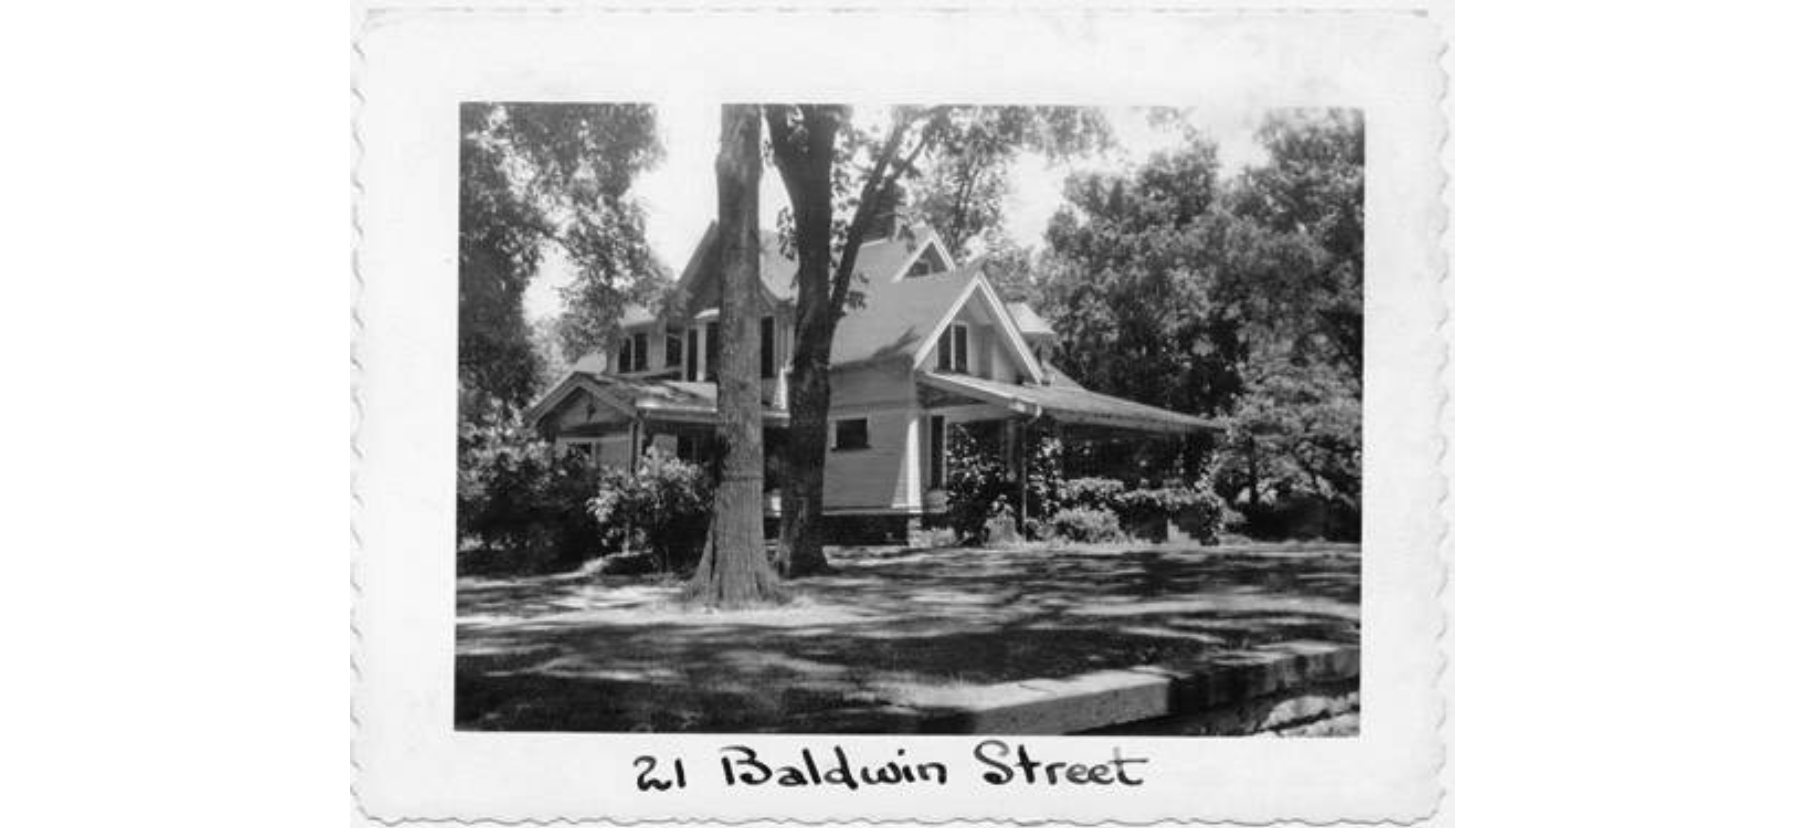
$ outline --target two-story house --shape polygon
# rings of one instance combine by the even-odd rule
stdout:
[[[1056,334],[1031,307],[1005,303],[975,264],[958,265],[934,231],[921,225],[866,239],[859,250],[857,300],[838,325],[832,346],[830,433],[823,508],[830,524],[837,518],[892,538],[917,520],[943,512],[948,428],[995,420],[1001,440],[1017,441],[1023,424],[1034,421],[1094,433],[1187,434],[1214,428],[1210,421],[1085,390],[1045,361]],[[528,410],[529,423],[565,448],[583,452],[598,464],[631,465],[651,445],[691,460],[708,455],[715,415],[715,366],[718,360],[719,266],[714,230],[709,228],[679,278],[673,306],[660,316],[635,307],[623,318],[621,344],[611,353],[588,356]],[[782,255],[775,234],[765,233],[761,267],[761,349],[768,488],[775,489],[776,451],[787,433],[786,379],[794,321],[795,261]]]

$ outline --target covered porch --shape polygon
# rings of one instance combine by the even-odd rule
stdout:
[[[603,374],[574,374],[526,414],[543,436],[554,441],[559,449],[581,454],[594,465],[636,469],[642,456],[652,447],[689,462],[700,462],[712,456],[717,407],[716,386],[712,383],[657,379],[624,378]],[[767,403],[762,410],[766,444],[779,444],[787,438],[788,411]]]
[[[930,372],[917,375],[918,401],[924,412],[923,510],[929,514],[944,513],[949,508],[948,481],[952,442],[961,430],[978,448],[1000,457],[1017,528],[1041,509],[1030,472],[1035,463],[1056,463],[1061,477],[1105,477],[1156,486],[1173,477],[1194,478],[1221,425],[1212,421],[1090,391],[1068,382],[1045,385],[1016,384],[963,375]],[[1056,457],[1036,456],[1051,439],[1060,447]]]

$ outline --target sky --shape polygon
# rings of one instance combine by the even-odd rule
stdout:
[[[629,194],[645,207],[647,240],[664,265],[679,272],[716,212],[713,163],[719,140],[719,112],[714,107],[657,105],[657,119],[665,156],[659,165],[638,178]],[[1004,208],[1004,230],[1018,245],[1040,246],[1047,222],[1062,203],[1063,182],[1072,172],[1131,169],[1156,152],[1176,147],[1184,140],[1179,128],[1149,126],[1144,108],[1104,109],[1118,146],[1106,153],[1056,164],[1038,153],[1021,153],[1010,172],[1010,192]],[[1189,124],[1217,141],[1224,177],[1262,159],[1254,134],[1263,113],[1257,110],[1193,109],[1186,114]],[[551,254],[525,296],[526,313],[531,320],[556,315],[561,309],[557,288],[570,280],[568,263]],[[778,211],[787,205],[787,197],[774,170],[767,168],[761,192],[760,216],[764,226],[774,227]],[[854,112],[882,111],[876,107],[862,107]]]

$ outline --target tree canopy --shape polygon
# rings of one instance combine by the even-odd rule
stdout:
[[[562,288],[565,310],[554,327],[565,357],[573,359],[605,343],[613,334],[621,311],[627,303],[650,300],[660,288],[659,267],[645,241],[642,210],[627,195],[634,178],[661,158],[652,107],[645,105],[467,103],[460,109],[459,342],[460,392],[466,417],[521,408],[538,388],[542,365],[524,309],[526,288],[553,255],[569,263],[575,277]]]
[[[1057,364],[1086,387],[1161,406],[1221,418],[1230,426],[1217,458],[1217,490],[1250,512],[1270,509],[1276,501],[1304,494],[1358,515],[1363,263],[1363,125],[1356,113],[1343,111],[1275,112],[1256,133],[1266,157],[1234,177],[1223,178],[1216,145],[1200,134],[1124,173],[1081,173],[1067,179],[1064,204],[1048,224],[1046,250],[1017,291],[1043,295],[1043,310],[1060,334]]]

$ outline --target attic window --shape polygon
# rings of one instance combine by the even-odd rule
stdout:
[[[936,246],[930,245],[916,258],[906,275],[911,278],[945,271],[947,267],[946,263]]]
[[[939,370],[958,373],[967,373],[969,368],[968,357],[969,330],[967,324],[954,322],[942,332],[937,345],[937,366]]]

